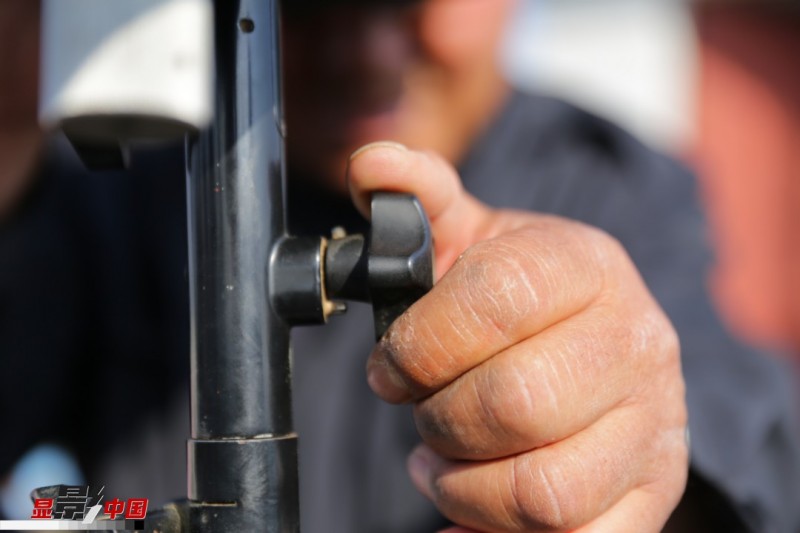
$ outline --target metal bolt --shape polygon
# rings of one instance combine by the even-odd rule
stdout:
[[[331,231],[331,236],[333,240],[337,240],[345,238],[347,235],[346,230],[341,226],[335,226]]]

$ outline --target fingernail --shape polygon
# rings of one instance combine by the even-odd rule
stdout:
[[[392,141],[377,141],[365,145],[361,147],[355,151],[351,154],[349,160],[352,161],[356,158],[362,154],[375,148],[384,147],[389,148],[393,148],[397,150],[404,151],[408,151],[408,148],[404,145],[400,143]]]
[[[411,395],[406,384],[402,379],[393,365],[389,363],[385,354],[385,350],[380,343],[373,351],[367,362],[367,381],[372,390],[379,396],[385,400],[392,403],[402,403],[410,399]]]
[[[423,446],[418,446],[409,457],[407,463],[410,477],[417,488],[427,496],[431,496],[430,484],[431,464],[427,449]]]

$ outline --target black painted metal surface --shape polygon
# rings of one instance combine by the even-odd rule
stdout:
[[[277,0],[219,0],[215,2],[215,40],[216,92],[213,124],[187,147],[190,166],[187,182],[190,242],[190,282],[192,349],[192,426],[189,447],[189,531],[254,531],[286,532],[299,531],[296,444],[292,420],[288,325],[271,309],[267,268],[273,247],[285,234],[283,144],[279,68],[279,22]]]
[[[431,289],[434,280],[433,263],[433,245],[431,229],[426,215],[419,201],[412,195],[398,193],[374,192],[371,203],[372,225],[367,240],[361,235],[353,235],[331,240],[327,245],[324,266],[327,297],[372,302],[376,338],[380,339],[392,323],[415,302]]]

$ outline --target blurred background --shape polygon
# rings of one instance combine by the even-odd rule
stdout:
[[[731,330],[751,343],[787,353],[800,353],[800,117],[800,2],[796,0],[525,0],[509,31],[503,58],[509,77],[520,87],[557,95],[626,127],[651,146],[679,157],[699,173],[719,262],[710,280],[716,300]]]
[[[745,341],[789,354],[800,354],[800,224],[800,0],[521,0],[519,12],[509,28],[502,58],[509,78],[519,87],[556,95],[624,126],[653,147],[679,157],[698,172],[719,260],[710,280],[718,306],[731,329]],[[58,481],[78,484],[84,481],[73,457],[65,450],[45,444],[28,452],[0,490],[0,513],[12,518],[25,518],[30,514],[29,488]]]

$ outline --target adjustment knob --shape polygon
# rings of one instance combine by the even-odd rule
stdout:
[[[372,303],[376,337],[380,338],[388,328],[390,324],[433,286],[433,256],[432,235],[427,217],[417,198],[408,194],[378,192],[373,194],[371,204],[371,229],[367,240],[361,235],[346,236],[329,241],[325,252],[325,279],[327,296],[332,299],[340,298]]]

